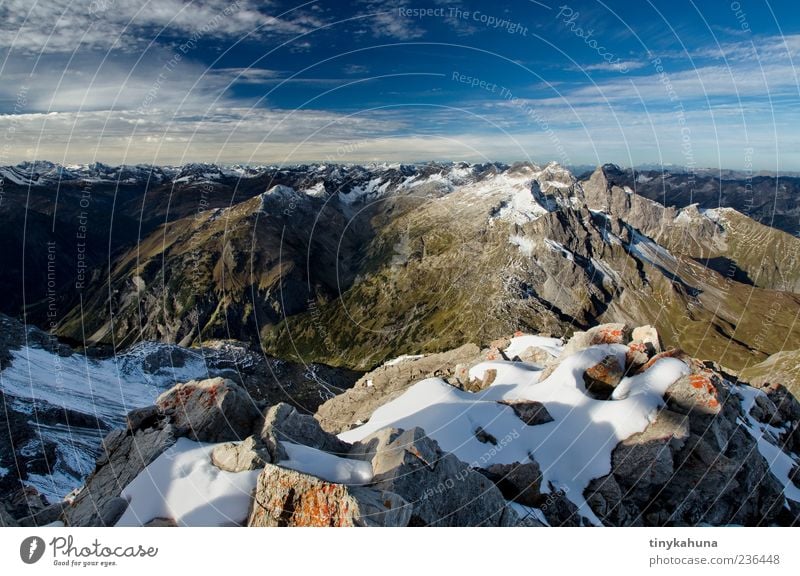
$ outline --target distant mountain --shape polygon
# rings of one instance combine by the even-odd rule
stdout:
[[[142,193],[133,190],[114,218],[143,217],[136,235],[119,241],[118,248],[84,285],[80,301],[64,302],[55,332],[71,341],[110,344],[121,350],[144,339],[189,345],[208,339],[233,338],[262,346],[273,356],[366,369],[399,354],[445,350],[467,340],[482,343],[517,329],[564,334],[605,321],[656,324],[667,342],[736,370],[761,361],[788,346],[800,347],[800,328],[791,320],[800,308],[797,251],[799,240],[729,209],[669,208],[634,193],[613,166],[602,167],[582,182],[561,166],[432,164],[425,165],[314,166],[274,169],[243,179],[201,164],[177,172],[176,180]],[[760,330],[764,316],[773,317],[774,330]],[[769,312],[779,301],[782,314]]]
[[[605,164],[602,169],[611,184],[623,188],[627,187],[637,195],[654,200],[665,206],[683,208],[696,203],[700,209],[732,208],[764,225],[774,227],[794,236],[800,236],[800,174],[783,174],[779,175],[733,170],[697,170],[691,171],[681,168],[664,169],[659,167],[628,169],[622,169],[612,164]],[[591,172],[585,172],[578,178],[583,181],[589,179]]]

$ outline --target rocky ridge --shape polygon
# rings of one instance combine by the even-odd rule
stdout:
[[[139,525],[194,525],[190,515],[148,517],[140,488],[143,476],[158,476],[164,459],[177,447],[195,441],[215,443],[190,466],[204,466],[221,478],[251,478],[251,495],[229,511],[226,523],[256,526],[574,526],[598,524],[618,526],[795,525],[800,521],[800,403],[778,382],[752,387],[720,373],[712,363],[703,363],[675,348],[665,348],[657,332],[649,326],[632,330],[623,324],[606,324],[575,334],[568,341],[518,334],[484,349],[465,347],[449,354],[400,359],[365,376],[356,388],[328,401],[314,418],[282,403],[262,411],[239,384],[222,378],[179,384],[161,395],[153,406],[129,414],[127,429],[114,431],[103,441],[103,453],[84,487],[56,509],[40,515],[42,522],[57,517],[68,525],[112,525],[133,520]],[[632,400],[646,407],[640,429],[609,446],[606,473],[594,475],[578,493],[556,481],[545,445],[524,446],[528,432],[546,428],[555,434],[571,435],[561,402],[569,402],[570,394],[601,409]],[[426,430],[412,424],[424,415],[410,411],[405,429],[380,425],[397,406],[412,406],[415,395],[436,381],[476,405],[474,410],[463,408],[455,416],[434,403],[430,418],[440,418],[441,426]],[[496,410],[487,404],[496,402],[502,422],[519,422],[507,430],[487,421],[459,443],[478,442],[486,457],[469,462],[442,447],[450,442],[442,430],[452,418],[481,418],[478,406]],[[555,384],[572,390],[557,398],[534,401],[524,394],[516,398],[506,381],[530,375],[532,384],[518,393]],[[3,522],[37,522],[6,502]],[[373,412],[365,425],[356,407],[363,402]],[[521,447],[528,451],[524,459],[506,463],[504,454],[515,455]],[[598,424],[588,435],[618,438]],[[575,466],[592,466],[598,454],[584,454],[590,460]],[[646,401],[654,389],[659,390],[652,405]],[[497,371],[493,380],[485,378],[488,369]],[[500,403],[490,394],[505,391]],[[608,388],[594,391],[594,380]],[[581,434],[569,441],[583,442]]]

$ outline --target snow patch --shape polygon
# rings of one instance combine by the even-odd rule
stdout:
[[[177,442],[143,470],[122,492],[121,496],[129,501],[129,506],[115,526],[142,526],[157,518],[173,519],[178,526],[233,526],[243,524],[246,520],[251,500],[251,493],[255,487],[260,470],[233,473],[220,470],[211,463],[210,453],[214,445],[195,442],[181,437]]]
[[[785,433],[784,429],[762,423],[753,417],[750,412],[759,396],[768,398],[764,392],[746,385],[734,385],[733,391],[742,398],[742,410],[745,416],[741,422],[747,431],[756,441],[759,452],[766,461],[772,474],[782,484],[785,497],[800,503],[800,489],[790,480],[790,475],[793,469],[800,464],[778,446],[781,435]]]
[[[566,248],[561,244],[555,241],[545,237],[544,241],[547,246],[554,252],[560,252],[566,259],[570,261],[574,261],[574,256],[572,252]]]
[[[622,345],[602,345],[591,347],[566,358],[546,380],[539,381],[541,370],[531,364],[501,361],[484,362],[470,369],[470,376],[481,377],[489,368],[498,371],[493,385],[477,394],[461,391],[439,378],[429,378],[416,383],[401,396],[376,410],[366,424],[338,435],[344,441],[355,442],[387,426],[407,429],[418,426],[439,443],[442,449],[475,467],[487,467],[496,463],[526,462],[531,454],[543,470],[543,490],[563,490],[584,516],[598,524],[597,519],[583,498],[583,491],[591,480],[608,474],[611,469],[611,453],[620,441],[645,429],[663,404],[662,396],[668,387],[681,376],[689,373],[689,368],[681,361],[671,358],[660,359],[647,372],[624,380],[625,397],[614,401],[595,400],[586,394],[582,373],[610,353],[623,361],[628,348]],[[527,426],[500,400],[535,400],[544,404],[555,421],[537,426]],[[478,427],[504,441],[495,446],[484,444],[477,439],[475,432]],[[514,344],[517,348],[528,342],[518,341]]]
[[[388,361],[383,364],[385,366],[391,366],[399,364],[407,361],[416,360],[424,357],[423,353],[418,355],[402,355],[396,358],[392,359]]]
[[[371,482],[373,475],[372,464],[366,461],[344,458],[307,446],[288,442],[281,442],[290,459],[277,462],[279,466],[318,477],[330,482],[342,484],[355,484],[362,485]]]

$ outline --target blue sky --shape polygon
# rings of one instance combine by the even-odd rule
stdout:
[[[554,160],[568,165],[665,163],[687,166],[800,170],[800,81],[794,64],[800,65],[800,17],[795,0],[693,1],[447,1],[326,1],[302,3],[239,1],[51,0],[0,0],[0,165],[41,158],[64,163],[83,162],[178,164],[193,161],[268,163],[456,160],[479,161]]]

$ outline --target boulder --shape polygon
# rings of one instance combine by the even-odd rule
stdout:
[[[663,358],[675,358],[688,363],[686,365],[693,364],[692,359],[682,350],[678,348],[673,348],[657,354],[651,357],[647,362],[636,369],[634,373],[639,374],[647,370],[655,364],[659,360]]]
[[[648,357],[663,352],[663,345],[657,330],[653,327],[649,325],[645,325],[633,329],[631,336],[631,344],[643,344]]]
[[[133,432],[126,430],[114,430],[102,441],[101,452],[94,471],[88,477],[85,484],[64,511],[63,516],[66,526],[103,526],[119,505],[113,501],[120,496],[123,489],[147,466],[175,442],[176,438],[172,426],[167,422],[162,422],[161,427]]]
[[[397,435],[390,442],[383,444],[389,438],[385,436],[377,443],[378,449],[372,460],[375,487],[401,496],[414,507],[409,524],[421,526],[489,526],[516,525],[519,520],[515,512],[506,506],[506,502],[499,490],[491,481],[452,455],[443,453],[436,442],[427,436],[421,428],[413,428]]]
[[[605,344],[624,344],[629,341],[631,332],[627,325],[620,323],[609,323],[596,326],[585,332],[575,332],[570,340],[565,345],[560,358],[565,358],[575,353],[594,345]]]
[[[240,472],[261,469],[268,463],[272,462],[270,453],[265,443],[259,438],[251,436],[240,443],[223,443],[214,447],[211,453],[211,461],[216,467],[229,472]]]
[[[313,416],[299,413],[296,408],[284,403],[280,403],[270,408],[266,411],[260,437],[272,458],[272,463],[289,458],[280,443],[282,441],[308,446],[339,455],[349,453],[350,445],[322,429],[320,424]]]
[[[619,361],[615,355],[607,355],[603,360],[587,369],[582,376],[587,394],[593,398],[600,400],[609,400],[614,390],[621,380],[624,374],[624,367],[620,365]]]
[[[498,488],[506,500],[517,502],[526,506],[537,507],[542,503],[543,498],[540,492],[542,478],[540,466],[534,461],[524,463],[502,464],[495,464],[480,472],[487,476]]]
[[[158,422],[160,418],[164,416],[159,407],[155,405],[149,406],[133,410],[128,413],[126,420],[128,430],[134,432],[155,426]]]
[[[522,420],[526,425],[533,426],[549,423],[555,421],[542,403],[537,401],[501,401],[500,403],[508,406],[512,408],[516,416]]]
[[[299,472],[267,464],[258,479],[247,525],[256,527],[297,526],[407,526],[411,515],[411,507],[403,498],[391,492],[358,486],[349,486],[327,482],[319,478]]]
[[[482,378],[472,378],[468,380],[466,384],[462,384],[461,388],[466,391],[475,393],[487,389],[494,382],[497,376],[497,369],[486,369]]]
[[[240,440],[249,436],[260,414],[254,402],[243,388],[231,380],[217,377],[200,381],[195,380],[178,384],[158,397],[156,403],[158,408],[170,417],[176,436],[185,436],[200,442],[220,442]]]
[[[542,366],[551,362],[554,358],[550,353],[539,347],[531,346],[512,358],[513,361],[532,363],[538,365]]]
[[[691,413],[718,414],[721,409],[721,405],[717,387],[713,381],[711,373],[700,374],[694,373],[683,376],[670,385],[664,396],[665,401],[670,409],[684,414]]]

